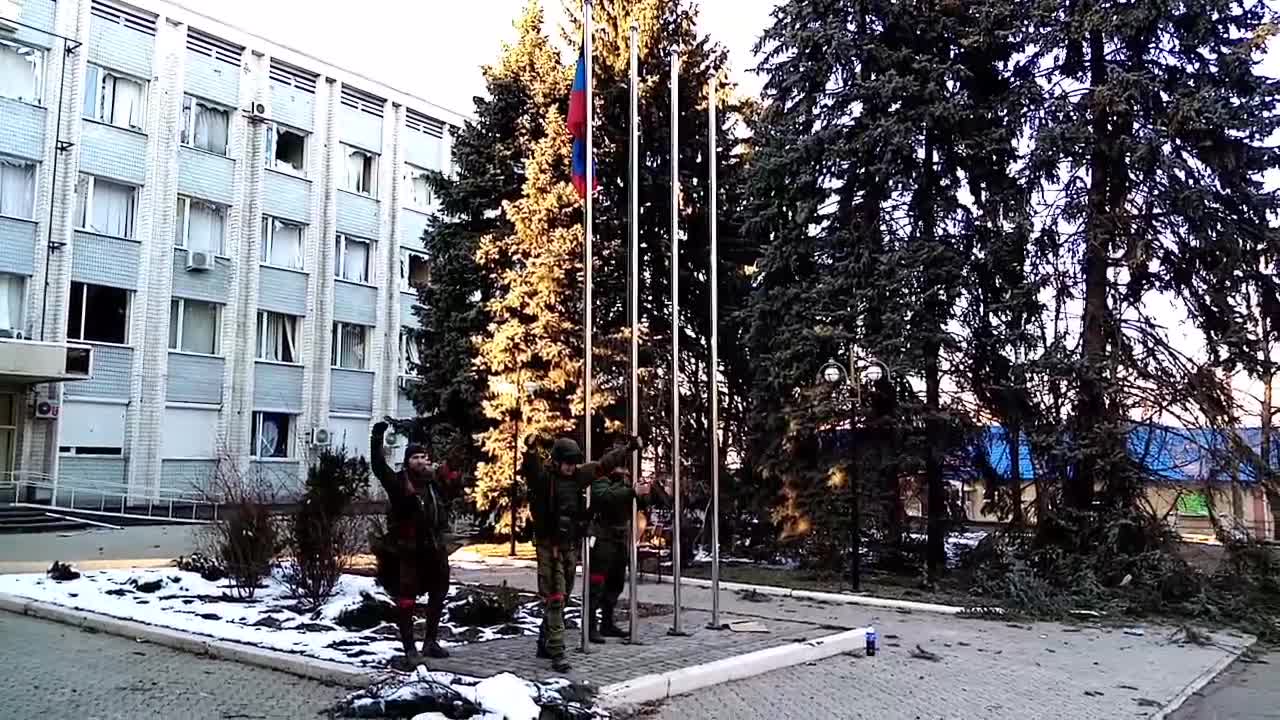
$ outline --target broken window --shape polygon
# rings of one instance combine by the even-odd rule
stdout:
[[[76,228],[98,234],[123,238],[133,238],[138,193],[137,188],[83,174],[77,182],[75,216]]]
[[[406,176],[410,190],[409,205],[417,209],[428,210],[432,209],[433,195],[428,178],[429,171],[410,164],[406,164]]]
[[[303,269],[302,246],[302,238],[303,226],[274,218],[264,216],[260,246],[260,263],[278,267],[299,270]]]
[[[342,149],[345,160],[345,169],[342,189],[353,192],[376,197],[376,189],[375,184],[377,155],[346,145],[342,145]]]
[[[306,175],[306,133],[276,123],[267,129],[266,150],[266,164],[268,168],[301,176]]]
[[[175,216],[175,246],[218,255],[223,254],[227,208],[187,197],[179,196]]]
[[[146,84],[142,81],[126,77],[94,65],[87,65],[84,110],[85,117],[119,127],[141,131],[144,127]]]
[[[292,434],[293,416],[285,413],[265,412],[254,412],[251,443],[253,456],[260,458],[290,458],[293,450]]]
[[[332,331],[331,360],[332,366],[336,368],[353,369],[361,370],[366,369],[366,348],[369,328],[365,326],[345,323],[335,322]]]
[[[297,343],[298,317],[266,311],[259,311],[257,323],[257,360],[294,364],[298,362]]]
[[[119,344],[127,344],[130,315],[131,292],[125,289],[95,285],[72,281],[67,326],[67,338],[73,340]]]
[[[226,155],[228,143],[230,112],[189,96],[184,96],[182,115],[181,143],[202,150],[221,155]]]
[[[402,327],[399,336],[399,345],[400,375],[411,375],[416,374],[420,366],[420,359],[415,331],[407,327]]]
[[[371,247],[370,242],[338,233],[335,237],[335,277],[347,281],[368,284],[370,279],[369,274]]]
[[[404,292],[414,292],[426,287],[430,282],[430,271],[427,257],[422,254],[402,248],[399,267],[400,275],[400,289]]]
[[[42,99],[44,51],[0,40],[0,96],[38,105]]]

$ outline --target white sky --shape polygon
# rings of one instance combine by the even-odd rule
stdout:
[[[480,67],[496,60],[502,43],[515,40],[514,23],[525,5],[525,0],[312,0],[176,0],[182,5],[292,48],[461,113],[471,114],[473,96],[484,91]],[[750,49],[767,24],[776,0],[701,0],[701,22],[714,38],[729,49],[733,72],[747,92],[757,93],[760,82],[742,71],[755,65]],[[549,19],[558,22],[561,0],[543,0]]]
[[[177,0],[180,4],[266,38],[466,115],[473,111],[472,97],[485,90],[479,67],[496,61],[502,43],[515,40],[514,21],[518,18],[527,0],[252,0]],[[745,93],[758,94],[762,80],[749,71],[758,63],[751,49],[768,24],[776,0],[701,0],[700,27],[729,50],[732,75]],[[1273,76],[1280,74],[1280,39],[1272,38],[1263,72]],[[561,18],[561,0],[543,0],[553,38]]]

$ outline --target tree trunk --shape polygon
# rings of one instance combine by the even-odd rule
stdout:
[[[1078,511],[1091,509],[1095,485],[1102,475],[1099,460],[1102,452],[1094,440],[1105,429],[1106,401],[1103,381],[1107,349],[1105,325],[1108,314],[1108,268],[1115,208],[1110,207],[1111,154],[1115,151],[1111,144],[1111,116],[1102,97],[1108,84],[1104,39],[1100,30],[1094,30],[1089,34],[1092,126],[1093,131],[1085,249],[1083,258],[1084,298],[1081,350],[1084,364],[1076,416],[1076,441],[1084,444],[1074,477],[1069,480],[1064,493],[1067,505]]]
[[[937,295],[941,290],[940,284],[931,282],[925,302],[924,312],[927,325],[924,331],[928,334],[924,349],[926,396],[927,457],[926,463],[927,501],[927,565],[928,581],[934,584],[945,572],[945,516],[948,510],[945,494],[943,471],[939,448],[942,436],[940,398],[940,377],[941,327],[939,327],[940,305]],[[920,240],[926,248],[932,248],[936,240],[934,196],[934,139],[932,129],[926,124],[920,210],[921,226]],[[925,268],[926,276],[932,275],[934,270]]]

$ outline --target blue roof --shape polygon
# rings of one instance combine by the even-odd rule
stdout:
[[[1232,474],[1223,464],[1229,457],[1227,432],[1204,428],[1181,428],[1157,426],[1136,426],[1129,434],[1128,447],[1131,458],[1165,482],[1184,483],[1226,482],[1233,479]],[[988,427],[984,441],[973,451],[980,454],[985,448],[986,460],[1001,479],[1009,479],[1011,466],[1008,436],[1004,427]],[[1019,441],[1019,476],[1025,481],[1034,479],[1037,474],[1030,442],[1024,432]],[[825,449],[841,452],[847,450],[849,434],[846,429],[820,432]],[[1260,453],[1262,430],[1256,427],[1238,429],[1234,432],[1256,454]],[[1251,484],[1258,480],[1259,468],[1242,463],[1238,470],[1238,481]],[[1280,437],[1272,436],[1272,458],[1280,458]],[[972,457],[975,468],[981,463],[982,457]]]

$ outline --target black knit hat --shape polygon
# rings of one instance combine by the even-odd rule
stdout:
[[[404,461],[407,462],[413,455],[428,455],[428,450],[426,446],[416,443],[411,443],[406,446],[404,457]]]

